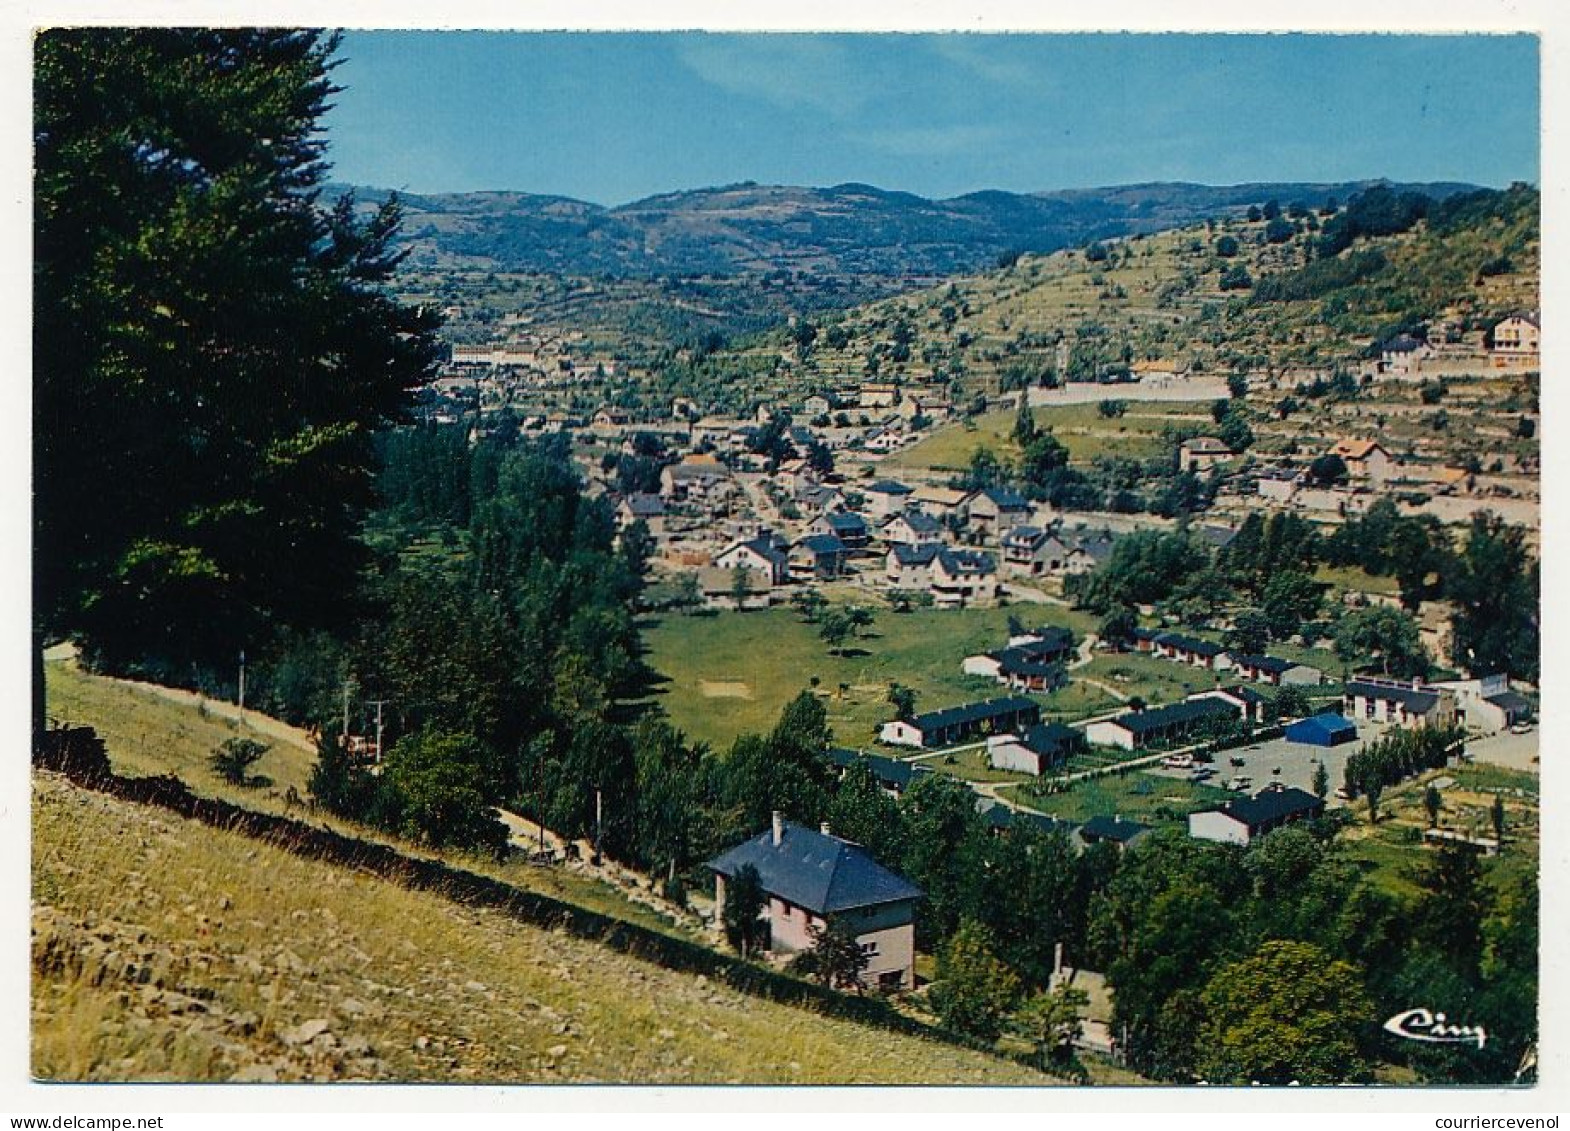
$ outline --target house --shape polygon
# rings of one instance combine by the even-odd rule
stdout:
[[[1333,711],[1298,720],[1287,725],[1284,729],[1285,738],[1291,742],[1322,747],[1332,747],[1357,740],[1357,730],[1354,723]]]
[[[1343,461],[1351,478],[1365,480],[1376,484],[1386,482],[1392,475],[1394,463],[1388,451],[1376,441],[1343,439],[1339,441],[1328,451]]]
[[[716,877],[715,918],[719,922],[725,903],[727,882],[746,866],[755,870],[767,899],[764,912],[769,928],[768,950],[779,954],[809,950],[816,944],[814,933],[837,921],[848,925],[868,962],[861,976],[865,985],[888,991],[914,988],[914,913],[925,892],[905,878],[879,865],[864,848],[832,835],[826,827],[817,832],[786,820],[776,811],[769,829],[706,863]]]
[[[916,510],[896,514],[888,518],[879,531],[880,537],[890,545],[920,546],[937,545],[942,542],[943,530],[941,523],[927,515]]]
[[[861,408],[891,408],[898,404],[900,397],[899,385],[892,382],[863,382],[858,391],[858,403]]]
[[[867,513],[873,520],[881,520],[898,513],[904,509],[907,501],[914,491],[911,487],[892,479],[880,479],[859,489],[866,500]]]
[[[989,831],[995,835],[999,835],[1012,828],[1025,828],[1035,830],[1047,835],[1059,835],[1069,838],[1079,829],[1074,823],[1025,809],[1012,809],[1001,803],[991,799],[977,796],[976,810],[981,816]]]
[[[753,570],[744,570],[742,576],[747,579],[747,591],[737,595],[735,570],[708,567],[697,570],[697,576],[705,607],[711,609],[759,610],[769,608],[774,585],[769,575]]]
[[[798,540],[791,548],[788,554],[788,573],[793,581],[829,580],[841,576],[845,571],[849,550],[839,538],[829,534],[810,534]]]
[[[816,419],[827,415],[834,409],[835,405],[825,394],[815,394],[806,397],[803,406],[803,415],[809,419]]]
[[[1518,723],[1530,720],[1535,715],[1531,703],[1526,697],[1512,689],[1507,675],[1497,674],[1477,678],[1435,682],[1434,687],[1450,691],[1456,695],[1458,719],[1465,725],[1490,733],[1496,733]]]
[[[1302,473],[1288,469],[1277,469],[1261,473],[1256,482],[1256,492],[1262,498],[1278,503],[1285,504],[1290,503],[1298,489]]]
[[[1001,546],[1004,570],[1016,576],[1040,576],[1048,574],[1059,574],[1065,571],[1065,563],[1071,549],[1054,534],[1037,526],[1025,524],[1016,526],[1003,535]]]
[[[750,539],[734,542],[714,557],[712,564],[717,568],[725,570],[740,568],[756,572],[766,578],[771,586],[781,584],[786,580],[789,570],[789,558],[778,536],[770,533],[764,533]]]
[[[1233,669],[1240,678],[1277,686],[1285,685],[1318,686],[1323,682],[1323,673],[1313,666],[1289,660],[1263,655],[1240,655],[1231,656]]]
[[[862,447],[868,451],[885,453],[895,451],[905,443],[906,438],[903,432],[893,428],[878,426],[868,430],[862,437]]]
[[[964,521],[967,513],[966,506],[971,497],[970,493],[955,489],[926,485],[914,489],[907,505],[941,521]]]
[[[1085,747],[1086,741],[1083,731],[1054,722],[1050,722],[1024,729],[1019,733],[988,736],[987,743],[989,764],[993,769],[1009,771],[1039,776],[1063,764],[1071,755]]]
[[[1015,732],[1022,728],[1038,725],[1040,721],[1040,705],[1032,700],[1018,695],[974,703],[922,714],[908,720],[896,720],[884,724],[880,730],[880,740],[888,744],[932,748],[940,748],[982,735]]]
[[[1457,721],[1457,695],[1449,689],[1425,686],[1418,678],[1408,682],[1368,677],[1346,681],[1344,688],[1344,714],[1353,719],[1363,719],[1401,726],[1414,725],[1451,725]]]
[[[1513,314],[1496,323],[1489,335],[1491,360],[1496,368],[1517,367],[1534,367],[1540,364],[1540,317],[1535,313],[1522,312]]]
[[[1092,571],[1111,557],[1116,540],[1110,531],[1102,530],[1094,533],[1080,534],[1074,538],[1072,547],[1064,560],[1064,573],[1072,576]]]
[[[1223,647],[1212,642],[1181,634],[1168,632],[1159,634],[1153,638],[1153,652],[1157,657],[1211,670],[1227,670],[1231,665],[1231,660]]]
[[[611,432],[620,431],[630,423],[630,415],[622,408],[613,406],[603,407],[595,413],[591,420],[591,425],[596,431]]]
[[[658,494],[634,493],[622,499],[617,508],[617,527],[623,529],[635,522],[643,522],[651,534],[658,536],[664,533],[665,521],[665,508],[664,501]]]
[[[1021,495],[1012,489],[996,487],[976,491],[969,499],[967,508],[969,525],[985,537],[996,538],[1017,526],[1027,523],[1030,517],[1030,503]]]
[[[926,589],[930,583],[932,564],[942,547],[938,544],[929,543],[920,545],[894,544],[886,556],[885,576],[891,587],[898,589]]]
[[[1263,724],[1266,720],[1266,713],[1272,701],[1254,688],[1241,685],[1236,685],[1193,693],[1186,697],[1186,701],[1193,701],[1203,699],[1215,699],[1230,705],[1237,711],[1238,717],[1255,724]]]
[[[821,514],[844,509],[846,502],[843,493],[836,488],[811,482],[800,482],[794,489],[793,496],[799,510]]]
[[[1383,344],[1378,371],[1399,376],[1409,375],[1419,372],[1423,362],[1433,357],[1435,351],[1426,341],[1407,334],[1400,334]]]
[[[1179,446],[1179,471],[1197,474],[1204,474],[1217,465],[1233,458],[1235,454],[1226,443],[1215,437],[1202,436],[1183,441]]]
[[[831,747],[827,752],[828,761],[837,768],[841,777],[854,765],[865,766],[873,775],[883,792],[896,797],[902,795],[918,777],[934,772],[930,766],[860,751]]]
[[[1066,685],[1068,681],[1066,671],[1061,663],[1038,659],[1029,649],[1012,647],[997,652],[998,666],[997,679],[1013,690],[1043,693],[1049,693]]]
[[[692,499],[702,501],[713,501],[734,490],[731,469],[711,456],[689,456],[685,461],[662,468],[660,494],[668,501]]]
[[[1164,386],[1173,382],[1181,375],[1183,371],[1180,363],[1169,360],[1142,360],[1131,363],[1129,370],[1135,381]]]
[[[995,563],[990,555],[975,551],[939,548],[933,558],[929,570],[928,590],[939,608],[953,608],[992,604],[997,598],[997,580]]]
[[[1186,701],[1142,711],[1125,713],[1114,718],[1090,723],[1085,728],[1087,739],[1094,745],[1117,746],[1130,750],[1141,748],[1153,742],[1168,742],[1183,738],[1218,719],[1237,719],[1239,713],[1233,704],[1213,698]]]
[[[1189,835],[1194,838],[1246,846],[1265,834],[1292,823],[1320,818],[1325,810],[1325,801],[1307,791],[1275,783],[1251,797],[1226,802],[1220,808],[1193,813],[1188,818]]]
[[[1113,815],[1113,817],[1099,816],[1092,818],[1081,825],[1075,835],[1084,847],[1099,843],[1111,843],[1123,851],[1152,832],[1151,827]]]
[[[1132,634],[1135,651],[1143,653],[1155,653],[1155,641],[1164,634],[1163,630],[1143,627],[1135,627]]]
[[[850,552],[865,548],[871,539],[866,521],[861,515],[854,512],[826,511],[808,527],[812,533],[831,535],[839,539]]]

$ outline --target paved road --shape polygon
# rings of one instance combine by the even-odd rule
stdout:
[[[1466,746],[1467,751],[1475,761],[1484,762],[1535,773],[1539,771],[1539,730],[1535,727],[1525,735],[1517,735],[1507,732],[1469,741]]]

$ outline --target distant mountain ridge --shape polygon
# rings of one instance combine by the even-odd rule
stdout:
[[[940,201],[854,182],[824,188],[744,183],[666,193],[612,207],[556,196],[501,191],[423,195],[399,193],[406,210],[404,231],[413,264],[624,277],[793,271],[842,276],[920,277],[976,270],[1011,252],[1045,253],[1103,238],[1157,231],[1243,211],[1252,204],[1301,202],[1316,206],[1382,184],[1439,198],[1478,187],[1454,182],[1403,184],[1373,179],[1328,183],[1274,182],[1219,186],[1166,182],[1030,193],[983,190]],[[390,195],[386,189],[355,187],[356,198],[369,207]],[[337,197],[351,186],[327,185],[326,196]]]

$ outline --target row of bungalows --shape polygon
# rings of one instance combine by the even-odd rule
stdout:
[[[1037,725],[1041,722],[1041,707],[1036,701],[1020,696],[1011,696],[952,707],[886,723],[880,728],[880,740],[886,744],[922,748],[941,748],[984,736],[1015,732]]]
[[[1047,835],[1061,835],[1078,851],[1098,843],[1110,843],[1120,850],[1128,848],[1153,832],[1152,827],[1119,816],[1097,816],[1079,824],[1025,809],[1011,809],[1000,803],[986,799],[978,799],[977,808],[989,830],[996,835],[1017,829],[1027,829]]]
[[[1344,686],[1344,714],[1354,720],[1361,719],[1400,726],[1434,725],[1447,726],[1458,722],[1457,694],[1448,688],[1425,685],[1419,678],[1406,681],[1367,677],[1347,681]]]
[[[989,736],[987,740],[988,763],[993,769],[1041,776],[1063,765],[1069,758],[1085,749],[1087,741],[1084,731],[1055,722],[1047,722],[1024,728],[1020,732]]]
[[[1071,631],[1060,626],[1044,626],[1035,630],[1011,636],[1006,646],[996,651],[966,657],[962,662],[962,671],[966,674],[992,678],[1014,690],[1050,692],[1064,685],[1068,681],[1064,664],[1074,654],[1074,638]]]
[[[1188,833],[1194,838],[1246,846],[1265,834],[1299,821],[1314,820],[1324,815],[1325,800],[1303,790],[1274,783],[1252,797],[1228,801],[1216,809],[1195,812],[1188,817]]]
[[[1232,665],[1232,659],[1222,645],[1179,633],[1141,629],[1135,629],[1136,650],[1168,660],[1214,671],[1228,670]]]
[[[891,548],[885,558],[885,577],[892,588],[917,589],[930,592],[937,608],[956,608],[995,603],[998,593],[998,580],[994,558],[983,552],[951,548],[940,545],[905,546],[897,545]]]
[[[1186,737],[1218,718],[1239,718],[1237,706],[1220,698],[1207,696],[1140,711],[1130,711],[1112,718],[1089,723],[1085,729],[1087,740],[1094,745],[1115,746],[1130,750],[1140,749],[1153,743],[1175,741]]]
[[[872,775],[881,790],[892,797],[901,797],[918,778],[935,772],[928,765],[847,748],[830,747],[825,755],[841,779],[853,766],[865,767]]]
[[[1238,654],[1231,657],[1231,668],[1239,678],[1276,686],[1290,685],[1297,686],[1318,686],[1324,681],[1321,669],[1296,661],[1265,655]]]
[[[1273,703],[1271,699],[1252,687],[1242,684],[1238,684],[1196,692],[1186,697],[1185,702],[1211,698],[1230,705],[1241,719],[1259,725],[1268,722],[1267,715]]]

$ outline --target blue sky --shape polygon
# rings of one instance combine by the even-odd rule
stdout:
[[[1461,180],[1493,185],[1538,178],[1538,42],[1526,36],[795,34],[404,32],[348,32],[335,78],[346,88],[327,117],[335,179],[420,192],[506,189],[618,204],[655,193],[738,181],[822,185],[857,181],[938,198],[989,187],[1025,192],[1169,179],[1217,184],[1259,180]]]

